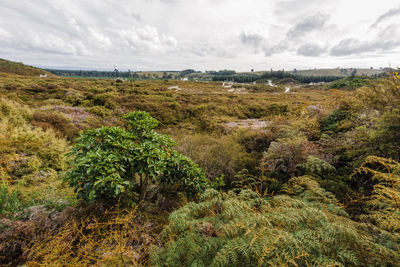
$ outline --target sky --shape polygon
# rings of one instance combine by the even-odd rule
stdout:
[[[328,1],[314,0],[58,0],[0,0],[0,57],[30,65],[61,68],[88,69],[111,69],[115,66],[121,70],[179,70],[191,68],[197,70],[209,70],[232,69],[239,71],[279,69],[291,70],[296,69],[351,67],[374,68],[390,66],[400,67],[400,2],[396,0],[332,0]]]

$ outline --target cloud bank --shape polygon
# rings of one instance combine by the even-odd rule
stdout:
[[[297,1],[291,0],[262,1],[224,0],[219,1],[203,0],[184,1],[180,0],[123,0],[119,1],[103,0],[94,1],[84,0],[36,0],[3,0],[0,11],[0,57],[37,65],[78,67],[100,69],[110,69],[115,63],[121,69],[144,70],[177,70],[187,68],[205,70],[229,68],[239,70],[281,68],[303,68],[349,66],[385,66],[389,61],[394,65],[400,65],[400,7],[397,0],[366,1],[358,0],[351,1],[340,0],[325,2],[314,0]]]

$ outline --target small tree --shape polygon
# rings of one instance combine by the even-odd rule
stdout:
[[[127,114],[123,117],[126,121],[126,127],[104,127],[85,131],[77,140],[69,156],[74,156],[73,167],[64,178],[74,187],[78,197],[88,201],[99,200],[114,200],[122,196],[131,197],[136,194],[139,201],[145,199],[149,184],[157,182],[173,185],[180,191],[184,191],[190,195],[196,194],[205,188],[207,184],[204,172],[193,162],[173,149],[175,143],[169,136],[156,133],[153,129],[158,125],[158,121],[150,116],[147,112],[139,111]]]

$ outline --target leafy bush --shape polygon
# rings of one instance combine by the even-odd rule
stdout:
[[[335,89],[349,89],[353,90],[364,86],[368,86],[371,80],[364,77],[348,77],[337,81],[335,81],[330,84],[329,84],[328,88]]]
[[[394,238],[394,242],[399,242],[400,238],[378,230],[368,232],[369,226],[352,221],[338,205],[334,196],[320,188],[318,183],[307,177],[292,178],[286,187],[289,195],[280,195],[270,199],[261,198],[255,193],[249,190],[243,191],[237,195],[233,193],[219,193],[214,190],[207,190],[201,197],[201,203],[190,203],[169,215],[170,222],[163,233],[162,240],[164,244],[162,247],[153,247],[151,256],[153,266],[328,266],[391,266],[400,264],[400,253],[383,239]],[[381,239],[374,238],[379,233]]]
[[[332,114],[331,114],[322,121],[321,124],[322,131],[329,131],[336,132],[340,131],[340,126],[343,122],[345,120],[349,118],[350,117],[350,113],[347,111],[338,109],[338,110],[333,111]]]
[[[180,141],[177,149],[197,163],[203,169],[210,180],[214,180],[223,174],[227,184],[231,183],[236,173],[244,168],[254,167],[257,163],[251,159],[242,146],[234,141],[230,136],[213,137],[205,135],[198,134],[194,135],[187,135],[183,138]]]
[[[323,155],[321,152],[319,146],[307,140],[306,138],[297,136],[290,139],[288,138],[279,139],[276,141],[271,143],[267,151],[264,153],[261,164],[263,169],[270,171],[272,176],[278,178],[283,182],[285,182],[291,177],[297,174],[298,170],[297,169],[298,164],[301,164],[306,162],[308,156],[312,155],[323,159]]]
[[[365,107],[367,109],[375,109],[381,111],[386,111],[398,106],[400,102],[400,75],[395,73],[386,79],[375,83],[370,84],[370,86],[360,87],[356,92],[356,99],[360,102],[361,106]]]
[[[310,140],[315,141],[313,140],[318,140],[321,134],[319,121],[317,117],[321,114],[317,114],[318,110],[312,110],[309,112],[314,116],[310,116],[309,114],[302,114],[302,116],[293,120],[291,124],[298,132],[302,133]],[[312,112],[316,113],[315,114],[311,113]]]
[[[377,125],[376,129],[372,133],[372,141],[375,146],[380,153],[382,155],[393,158],[393,159],[400,160],[400,108],[393,109],[395,110],[385,112],[381,118],[377,121]]]
[[[157,181],[177,186],[177,189],[192,195],[204,189],[207,183],[204,173],[198,166],[189,159],[181,155],[171,148],[176,144],[168,136],[156,133],[153,129],[158,125],[158,121],[151,117],[147,112],[137,111],[125,115],[126,128],[114,127],[105,127],[87,131],[81,134],[69,155],[74,156],[73,167],[67,174],[65,178],[77,192],[79,197],[87,201],[100,200],[114,200],[125,194],[129,199],[137,193],[139,201],[145,199],[147,191],[149,185]]]
[[[33,120],[31,123],[32,125],[41,127],[44,130],[51,128],[55,130],[56,132],[61,134],[61,135],[72,139],[78,135],[79,129],[63,114],[59,112],[51,111],[38,111],[33,114]]]
[[[321,178],[327,178],[332,177],[332,176],[336,171],[336,170],[332,165],[327,162],[326,161],[314,156],[311,155],[307,157],[307,162],[298,167],[304,168],[306,174],[309,175]]]
[[[13,180],[18,179],[23,175],[28,174],[41,169],[51,168],[55,170],[64,170],[66,166],[65,154],[68,148],[68,146],[65,140],[57,137],[53,130],[44,131],[40,128],[34,127],[28,123],[33,112],[28,108],[17,103],[5,100],[0,100],[0,109],[3,115],[0,119],[0,165]]]
[[[89,108],[88,107],[88,111],[102,118],[104,118],[110,116],[112,112],[108,109],[102,106],[94,106]]]

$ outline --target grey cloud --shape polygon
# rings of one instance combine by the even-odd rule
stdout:
[[[239,37],[242,44],[243,44],[250,47],[257,53],[261,51],[266,45],[265,43],[266,41],[264,37],[258,34],[255,34],[242,32]]]
[[[383,14],[379,17],[378,18],[371,26],[372,28],[377,26],[378,25],[382,22],[388,19],[388,18],[395,17],[400,15],[400,5],[399,7],[390,9],[390,10]]]
[[[329,18],[329,16],[325,14],[318,13],[314,15],[309,17],[308,17],[294,25],[287,33],[286,35],[288,39],[295,39],[315,30],[322,29],[326,24]]]
[[[323,53],[323,49],[315,45],[309,44],[305,44],[297,49],[295,48],[299,45],[299,41],[308,34],[314,31],[323,29],[326,26],[329,16],[318,12],[317,14],[304,18],[288,30],[284,38],[274,43],[269,43],[265,37],[259,34],[255,34],[241,33],[239,37],[242,44],[252,49],[256,53],[263,52],[265,56],[269,56],[282,53],[288,51],[297,51],[297,54],[309,56],[317,56]]]
[[[376,50],[378,48],[378,44],[377,44],[373,42],[363,42],[359,40],[353,38],[349,38],[341,41],[339,43],[332,47],[330,54],[334,56],[343,56],[355,54],[359,54]]]
[[[361,54],[371,52],[388,52],[400,46],[400,29],[399,25],[393,24],[379,31],[373,39],[367,40],[361,40],[353,38],[348,38],[341,41],[331,48],[330,55],[337,56],[344,56],[357,54]]]
[[[269,45],[267,42],[266,38],[261,35],[252,33],[243,33],[245,32],[241,33],[239,37],[242,44],[252,49],[254,53],[258,53],[262,52],[265,56],[270,56],[284,51],[286,47],[283,43],[279,43],[274,45]]]
[[[297,51],[297,54],[300,55],[304,56],[311,57],[319,56],[326,52],[326,50],[320,46],[316,44],[312,43],[309,43],[301,45]]]
[[[356,40],[358,39],[348,38],[350,39],[345,39],[341,41],[331,49],[330,54],[334,56],[343,56],[359,54],[378,51],[383,52],[387,52],[396,48],[400,46],[400,41],[390,40],[385,40],[379,41],[381,40],[364,41]]]

